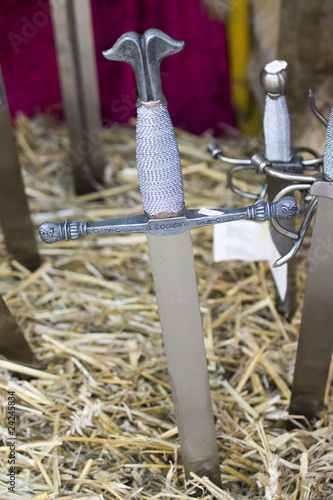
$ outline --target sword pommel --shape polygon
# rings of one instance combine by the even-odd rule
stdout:
[[[159,101],[163,96],[160,74],[160,64],[165,57],[176,53],[182,50],[184,46],[184,42],[175,40],[170,37],[158,29],[148,29],[141,37],[138,33],[132,32],[128,32],[121,36],[112,48],[102,54],[109,60],[121,61],[129,63],[132,67],[135,74],[140,102]]]
[[[266,93],[272,98],[277,98],[285,93],[286,87],[289,81],[289,75],[286,69],[288,64],[285,61],[275,60],[270,63],[266,64],[264,68],[260,74],[260,81]]]

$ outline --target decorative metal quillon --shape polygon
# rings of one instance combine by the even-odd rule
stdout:
[[[289,196],[273,203],[261,201],[254,205],[243,208],[211,209],[202,208],[194,210],[186,210],[182,216],[169,218],[155,219],[150,218],[145,214],[96,222],[84,222],[74,221],[59,223],[47,221],[42,223],[39,228],[39,236],[43,242],[51,244],[61,240],[75,240],[83,236],[99,234],[149,233],[158,236],[180,234],[188,230],[204,226],[240,220],[252,220],[263,221],[275,218],[288,219],[294,217],[298,210],[296,201],[293,197]]]

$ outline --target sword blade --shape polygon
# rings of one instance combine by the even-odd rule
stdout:
[[[296,283],[296,259],[294,258],[288,262],[287,267],[287,288],[285,297],[276,297],[276,303],[278,312],[285,317],[290,319],[293,315],[296,309],[297,304],[296,295],[297,286]],[[293,245],[293,241],[277,232],[272,224],[270,225],[270,233],[274,244],[280,255],[282,256],[287,254]],[[266,178],[267,184],[267,190],[268,200],[272,201],[279,192],[285,187],[289,185],[289,182],[267,176]],[[284,220],[283,222],[278,219],[287,230],[291,231],[295,231],[295,220],[293,219]]]
[[[186,230],[183,234],[159,236],[148,234],[148,243],[169,373],[186,477],[188,478],[191,471],[201,476],[206,475],[217,485],[221,484],[216,440],[200,312],[190,232]],[[159,70],[161,61],[167,56],[180,51],[184,45],[157,29],[149,29],[141,36],[132,32],[124,34],[105,55],[110,60],[123,60],[133,67],[138,85],[140,105],[137,110],[136,143],[136,152],[138,175],[144,210],[151,219],[167,219],[171,221],[185,212],[181,164],[178,147],[171,120],[162,91]]]
[[[184,466],[188,478],[191,470],[200,476],[206,475],[217,485],[221,484],[217,446],[204,343],[191,238],[189,231],[177,235],[160,237],[151,235],[147,235],[152,270],[167,361]]]
[[[332,233],[333,201],[332,191],[329,183],[317,182],[318,202],[311,244],[308,276],[305,293],[301,326],[300,331],[291,399],[289,410],[291,414],[301,414],[306,416],[310,419],[317,417],[324,404],[325,391],[327,384],[333,348],[333,334],[332,330],[333,314],[332,302],[333,298],[333,250],[331,244]],[[332,108],[327,128],[324,158],[324,178],[332,182],[333,174],[333,108]],[[313,187],[316,188],[316,182]]]
[[[36,361],[33,353],[23,333],[17,324],[15,319],[8,308],[1,295],[0,298],[0,353],[5,356],[8,360],[33,367],[37,367]]]
[[[319,197],[310,253],[309,267],[298,346],[294,376],[289,413],[291,414],[304,415],[311,419],[317,416],[323,406],[325,393],[331,361],[333,346],[333,333],[332,329],[333,321],[333,250],[331,246],[333,211],[333,199]]]
[[[3,101],[0,107],[0,214],[0,220],[7,250],[14,258],[30,270],[34,270],[39,267],[40,261],[27,201],[25,194],[16,145],[12,127],[12,123],[8,105],[6,92],[0,67],[0,86],[2,87]]]

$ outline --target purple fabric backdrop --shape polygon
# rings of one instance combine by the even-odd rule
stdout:
[[[102,51],[111,47],[121,34],[127,31],[136,31],[140,33],[151,27],[159,28],[177,40],[185,40],[185,49],[180,53],[166,59],[161,65],[163,89],[169,103],[169,110],[175,125],[194,133],[201,133],[210,128],[218,135],[221,131],[221,121],[231,126],[235,123],[230,98],[229,76],[225,30],[222,24],[209,18],[199,0],[170,0],[163,2],[159,0],[92,0],[93,17],[95,33],[96,52],[103,118],[106,124],[112,121],[123,123],[135,114],[136,95],[134,75],[129,65],[107,61],[102,55]],[[0,60],[7,90],[10,107],[14,116],[18,109],[31,116],[40,110],[61,110],[61,98],[48,0],[2,0],[0,19]],[[62,3],[67,0],[57,0]]]

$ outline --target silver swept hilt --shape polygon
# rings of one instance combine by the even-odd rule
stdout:
[[[94,234],[115,234],[148,233],[158,236],[178,234],[194,228],[240,220],[250,220],[265,221],[274,218],[287,219],[295,217],[298,210],[296,200],[292,197],[288,196],[276,202],[267,202],[261,201],[253,205],[244,208],[206,209],[185,210],[184,214],[175,218],[151,219],[144,214],[92,223],[75,221],[60,223],[46,221],[39,226],[39,237],[45,243],[51,244],[61,240],[75,240],[83,236]]]
[[[217,144],[208,144],[208,150],[214,158],[230,164],[227,180],[228,185],[234,193],[255,200],[260,200],[264,198],[271,178],[282,181],[281,191],[274,196],[273,203],[297,190],[302,192],[302,205],[308,202],[302,224],[298,232],[292,231],[282,226],[277,219],[272,219],[272,225],[276,231],[282,235],[294,240],[292,248],[275,263],[276,267],[287,263],[297,252],[301,245],[316,209],[317,201],[314,197],[316,189],[321,190],[324,166],[323,165],[324,156],[309,147],[300,147],[290,150],[290,126],[288,114],[285,104],[285,98],[284,94],[289,80],[289,76],[286,69],[288,64],[284,61],[273,61],[264,67],[260,75],[260,81],[266,93],[266,103],[264,121],[264,125],[266,148],[266,154],[257,153],[250,159],[236,159],[226,157]],[[266,181],[259,194],[241,190],[234,181],[236,174],[252,168],[257,174],[266,174]],[[309,94],[310,107],[313,113],[321,122],[324,126],[328,127],[328,122],[320,113],[316,107],[313,94],[310,89]],[[305,153],[311,154],[313,158],[305,160],[301,155]],[[317,170],[317,174],[308,174],[305,170]],[[283,159],[282,161],[274,161],[275,157]],[[268,104],[271,112],[266,114]],[[288,185],[282,188],[283,183]]]

